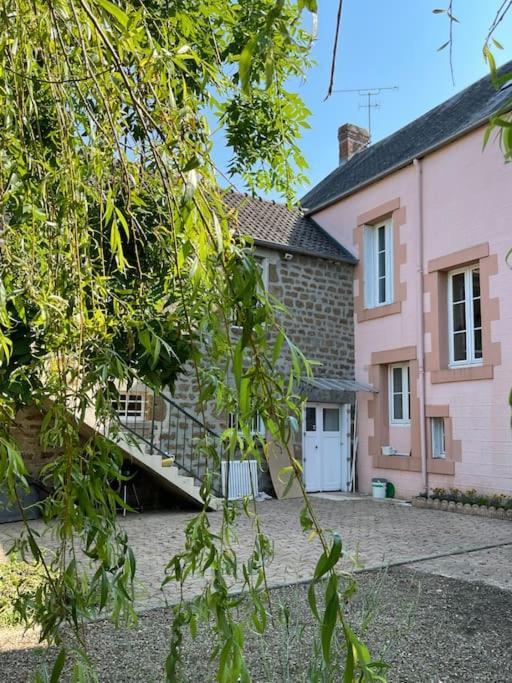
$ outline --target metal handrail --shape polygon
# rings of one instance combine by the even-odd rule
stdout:
[[[126,393],[124,408],[125,421],[121,419],[121,427],[149,447],[150,455],[156,454],[164,458],[172,456],[176,466],[195,479],[202,481],[208,471],[213,475],[213,489],[215,494],[220,494],[221,460],[222,443],[220,435],[205,425],[195,416],[167,396],[146,388],[141,391],[129,390],[120,394]],[[220,454],[217,460],[197,449],[197,441],[205,437],[212,439],[215,449]],[[163,400],[167,407],[161,418],[156,418],[157,398]],[[151,416],[147,415],[148,399],[151,407]],[[165,440],[167,442],[166,447],[162,446]]]
[[[207,432],[211,435],[216,437],[220,439],[220,435],[213,430],[208,427],[195,416],[164,394],[158,394],[158,397],[163,398],[167,402],[171,404],[178,409],[178,410],[189,418],[202,428],[206,432]],[[157,392],[153,392],[155,397]]]

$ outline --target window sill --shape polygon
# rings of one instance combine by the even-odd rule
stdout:
[[[431,384],[437,384],[450,382],[467,381],[489,379],[493,379],[493,371],[494,367],[491,365],[473,365],[471,366],[463,366],[455,368],[449,368],[433,371],[431,373]]]
[[[379,455],[377,456],[373,456],[373,467],[375,468],[407,471],[420,472],[421,470],[421,463],[420,458],[414,457],[407,455],[397,455],[387,456]]]
[[[363,308],[362,311],[359,311],[357,317],[359,322],[376,319],[390,315],[401,313],[401,302],[398,301],[393,303],[384,305],[377,306],[373,308]]]

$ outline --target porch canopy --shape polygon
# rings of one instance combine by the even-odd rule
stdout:
[[[354,379],[321,377],[312,377],[310,378],[302,378],[301,383],[301,389],[311,402],[345,403],[354,403],[355,399],[355,393],[361,391],[373,393],[378,393],[372,385],[360,382]]]

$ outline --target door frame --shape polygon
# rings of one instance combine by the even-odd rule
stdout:
[[[303,409],[301,431],[302,429],[302,454],[303,476],[304,486],[307,492],[307,458],[305,461],[306,451],[305,443],[306,441],[306,407],[325,408],[338,408],[340,412],[340,428],[339,453],[341,469],[341,485],[339,490],[343,492],[348,491],[349,464],[350,454],[351,424],[350,426],[351,406],[349,403],[339,403],[316,401],[309,401],[304,405]],[[344,428],[346,431],[344,435]],[[345,442],[345,449],[343,446]]]

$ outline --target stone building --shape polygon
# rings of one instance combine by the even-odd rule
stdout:
[[[351,433],[356,390],[369,388],[354,381],[354,316],[352,286],[355,257],[326,233],[312,218],[304,216],[300,209],[232,192],[226,195],[226,203],[231,212],[234,231],[253,238],[256,254],[261,261],[264,285],[287,309],[283,322],[288,335],[310,361],[314,361],[314,378],[305,380],[299,389],[307,400],[301,432],[296,435],[293,446],[296,457],[304,462],[306,487],[310,490],[348,490],[351,486]],[[199,502],[199,487],[209,465],[195,446],[207,427],[214,446],[219,444],[218,436],[229,424],[230,416],[217,414],[214,405],[208,404],[204,413],[198,413],[197,392],[192,372],[184,372],[177,381],[173,394],[156,395],[144,385],[136,385],[121,393],[118,410],[125,429],[117,439],[138,475],[139,486],[151,499],[151,489],[162,500],[168,490],[172,501],[184,497]],[[20,443],[29,445],[32,474],[37,478],[39,467],[52,456],[38,448],[36,432],[42,416],[30,412],[20,415],[17,427]],[[273,494],[275,490],[268,472],[263,468],[258,471],[258,488]],[[242,476],[247,486],[248,468]],[[219,483],[216,493],[221,494],[223,486]],[[92,415],[89,424],[94,427]]]

